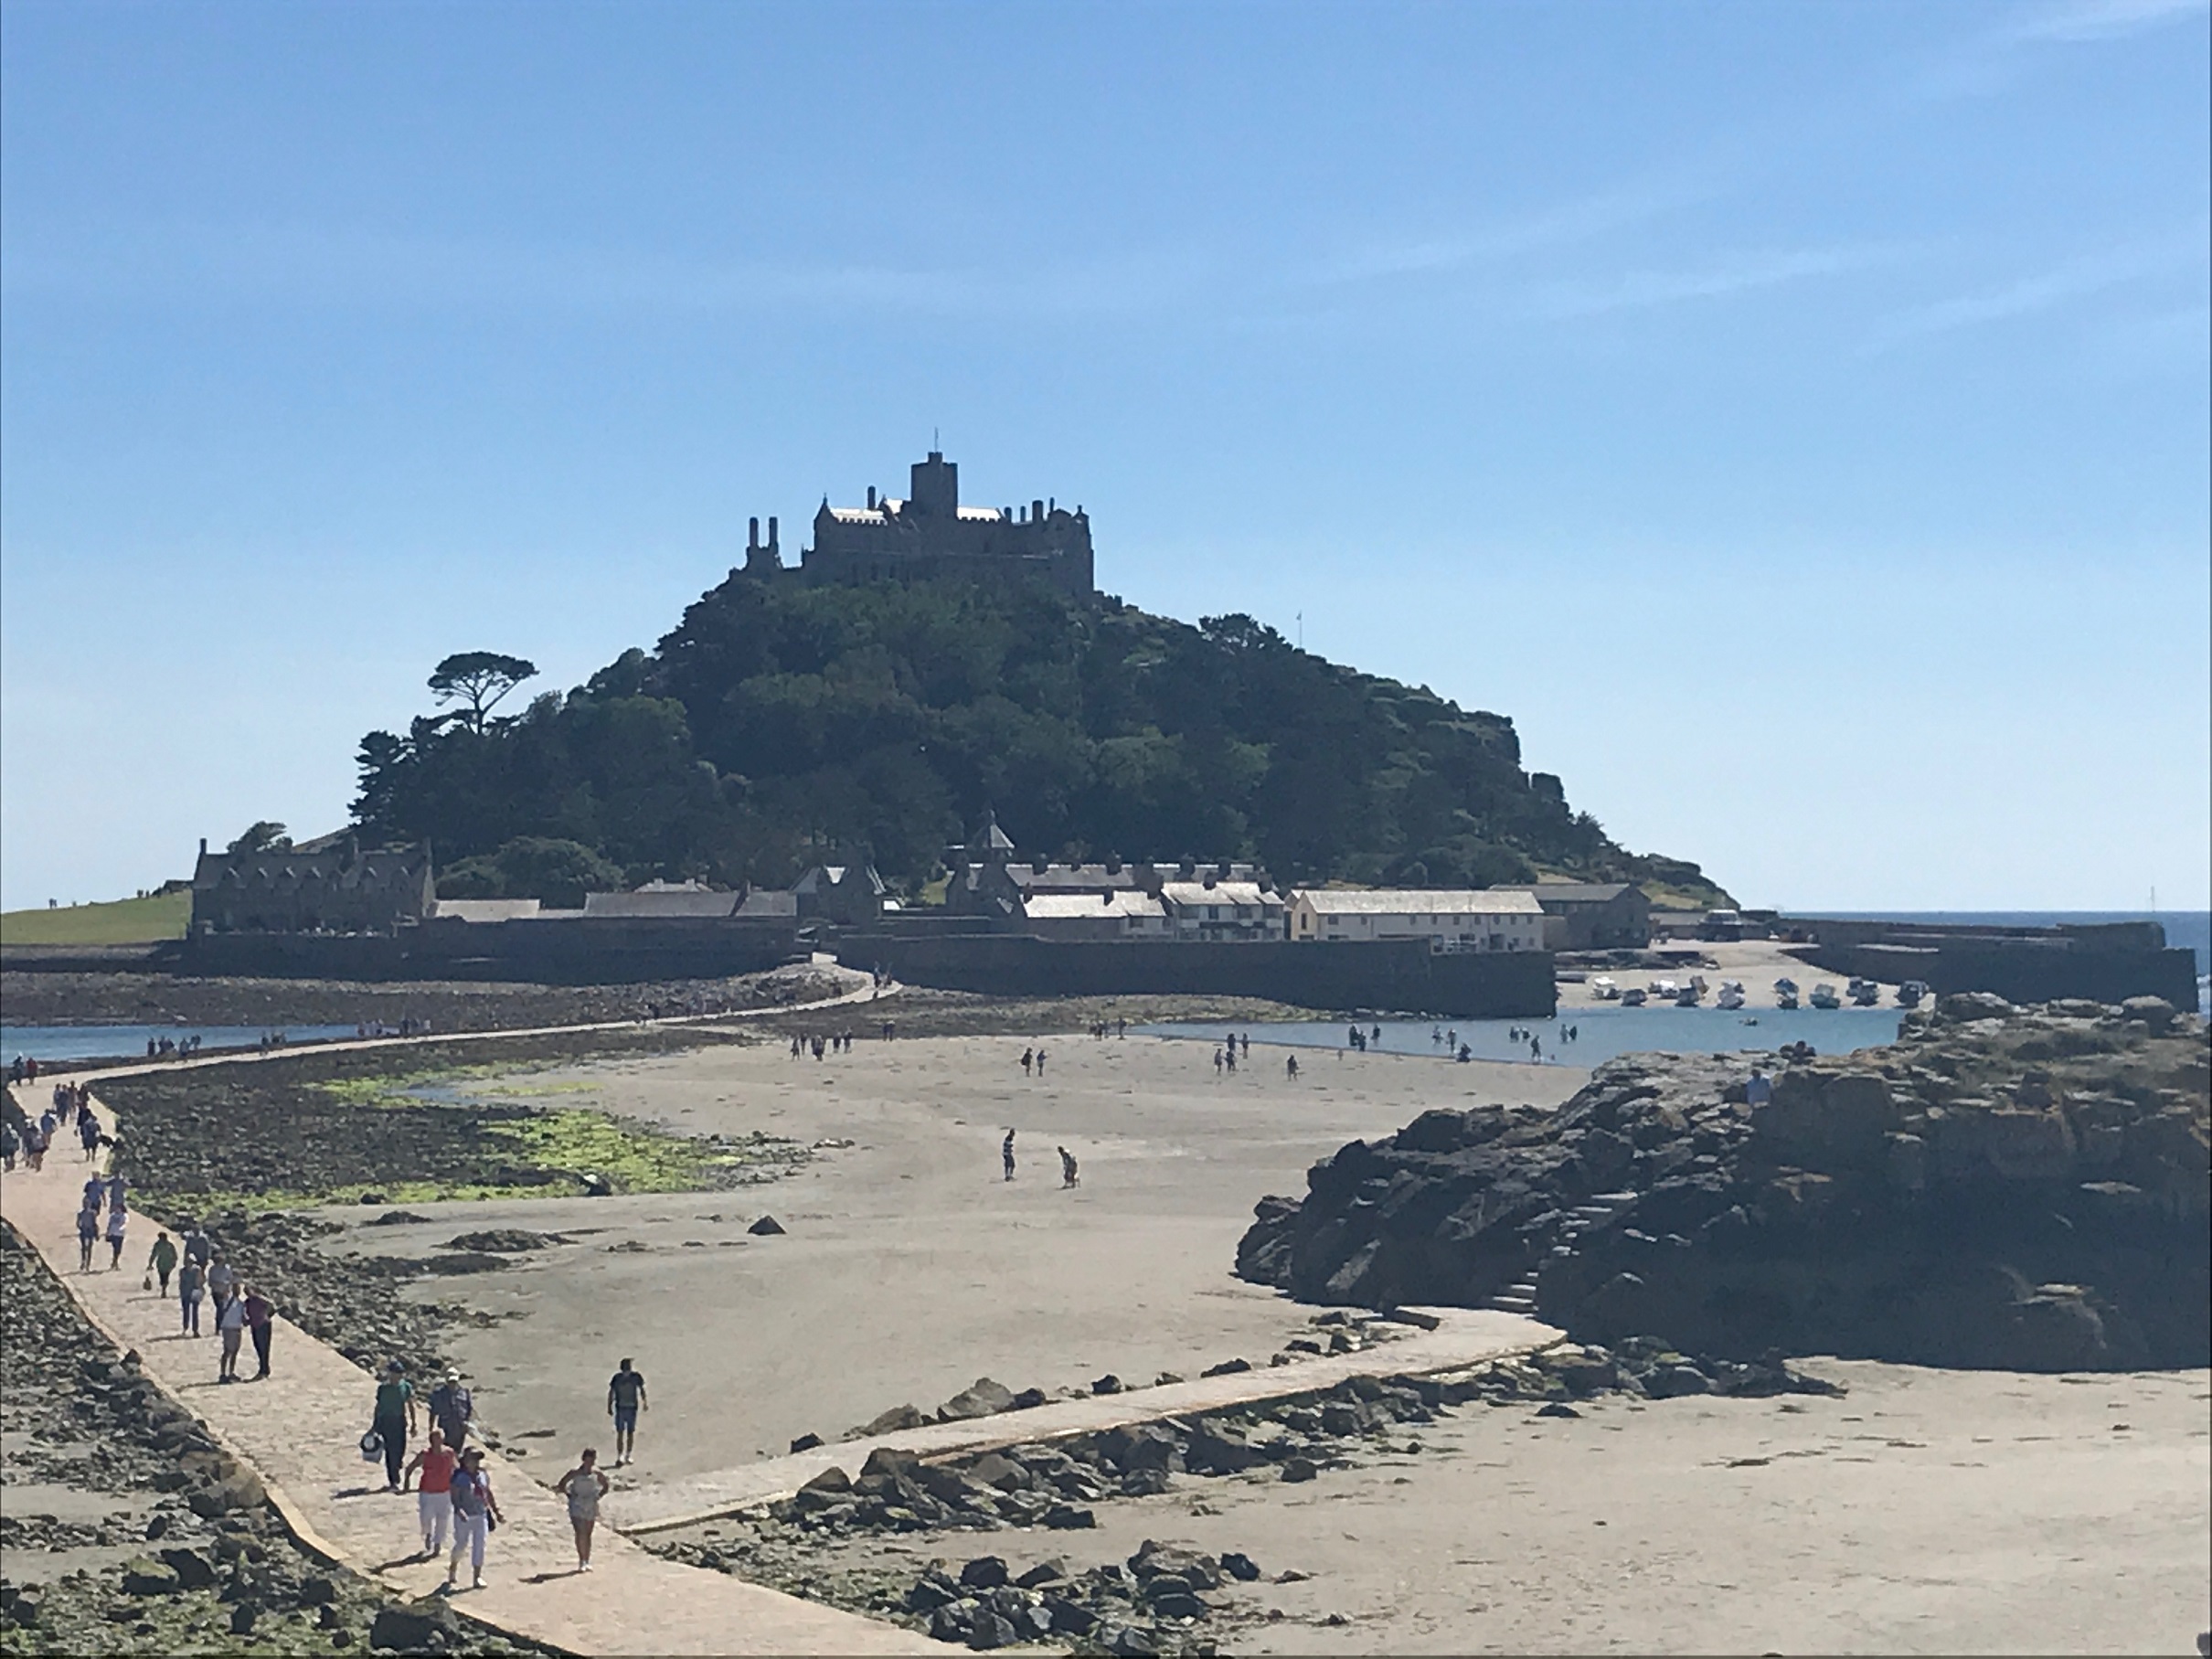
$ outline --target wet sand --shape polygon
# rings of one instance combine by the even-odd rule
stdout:
[[[1304,1054],[1296,1083],[1264,1047],[1237,1076],[1218,1079],[1204,1044],[1051,1037],[1043,1079],[1023,1076],[1021,1038],[862,1040],[852,1055],[794,1061],[782,1046],[721,1047],[654,1059],[614,1060],[528,1074],[521,1086],[702,1133],[761,1132],[824,1145],[795,1176],[737,1192],[441,1206],[423,1227],[365,1227],[358,1208],[326,1212],[353,1225],[339,1247],[419,1256],[467,1228],[512,1226],[574,1238],[498,1274],[431,1281],[409,1293],[495,1314],[495,1325],[455,1330],[452,1342],[508,1444],[606,1447],[605,1379],[625,1354],[648,1374],[651,1403],[640,1437],[639,1478],[672,1478],[782,1452],[802,1433],[835,1437],[902,1402],[931,1409],[984,1374],[1013,1388],[1080,1386],[1109,1371],[1134,1383],[1240,1357],[1263,1366],[1313,1311],[1231,1277],[1235,1246],[1261,1196],[1303,1193],[1307,1167],[1351,1138],[1388,1133],[1431,1105],[1564,1101],[1588,1076],[1575,1068],[1448,1064],[1429,1058]],[[1080,1186],[1063,1190],[1055,1146],[1066,1143],[1080,1162]],[[1000,1140],[1016,1128],[1017,1179],[1001,1179]],[[749,1238],[746,1226],[769,1212],[790,1230],[782,1238]],[[557,1430],[544,1443],[511,1438],[533,1428]]]
[[[1011,1531],[850,1541],[821,1553],[823,1573],[997,1553],[1017,1572],[1051,1558],[1073,1572],[1131,1556],[1144,1539],[1251,1556],[1267,1578],[1207,1595],[1226,1611],[1208,1622],[1226,1651],[1259,1654],[1431,1653],[2189,1653],[2207,1621],[2207,1559],[2211,1557],[2207,1372],[2060,1377],[1813,1361],[1803,1367],[1848,1387],[1844,1398],[1597,1400],[1577,1420],[1542,1420],[1527,1406],[1464,1408],[1389,1437],[1393,1448],[1418,1435],[1422,1449],[1286,1487],[1269,1472],[1218,1479],[1181,1478],[1169,1495],[1100,1504],[1096,1532]]]
[[[1264,1047],[1237,1078],[1217,1079],[1204,1044],[1052,1037],[1044,1079],[1023,1077],[1018,1037],[902,1040],[817,1063],[767,1045],[574,1066],[526,1084],[590,1083],[586,1101],[702,1133],[760,1131],[827,1145],[795,1176],[737,1194],[447,1206],[421,1228],[355,1228],[346,1244],[410,1254],[478,1225],[567,1230],[574,1239],[504,1273],[434,1281],[425,1293],[501,1316],[454,1338],[505,1441],[555,1467],[580,1443],[607,1444],[603,1386],[616,1356],[635,1355],[654,1390],[633,1480],[666,1479],[780,1452],[799,1433],[836,1434],[902,1400],[929,1409],[979,1376],[1057,1390],[1111,1370],[1133,1381],[1241,1356],[1260,1365],[1312,1312],[1228,1276],[1235,1244],[1259,1196],[1303,1192],[1305,1167],[1352,1136],[1388,1133],[1429,1106],[1565,1099],[1586,1075],[1575,1070],[1309,1052],[1296,1085]],[[1579,1420],[1537,1420],[1527,1407],[1462,1409],[1417,1431],[1425,1448],[1292,1488],[1260,1476],[1184,1481],[1166,1497],[1101,1503],[1095,1533],[1012,1532],[848,1542],[824,1553],[824,1568],[1002,1553],[1017,1566],[1058,1556],[1075,1569],[1128,1556],[1145,1537],[1251,1554],[1270,1575],[1292,1568],[1310,1579],[1238,1587],[1218,1634],[1235,1652],[2187,1652],[2207,1622],[2212,1379],[2201,1372],[2059,1378],[1815,1361],[1852,1390],[1844,1399],[1596,1401]],[[1055,1143],[1081,1159],[1082,1186],[1060,1189]],[[1017,1180],[1000,1179],[999,1138],[1017,1128]],[[790,1233],[750,1239],[745,1224],[770,1211]]]

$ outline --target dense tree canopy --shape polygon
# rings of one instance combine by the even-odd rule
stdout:
[[[814,589],[734,575],[695,604],[652,654],[633,649],[569,695],[542,694],[519,716],[493,722],[418,718],[405,737],[377,731],[363,740],[357,818],[372,835],[433,840],[441,860],[483,859],[472,886],[509,890],[543,859],[498,854],[520,840],[565,841],[620,866],[628,876],[785,882],[817,856],[870,856],[888,878],[916,888],[988,807],[1025,853],[1147,858],[1256,856],[1281,878],[1480,885],[1549,871],[1696,882],[1696,867],[1632,858],[1566,801],[1558,778],[1524,772],[1511,721],[1324,661],[1245,615],[1206,618],[1196,628],[1105,599],[1082,602],[1036,589],[947,582]]]

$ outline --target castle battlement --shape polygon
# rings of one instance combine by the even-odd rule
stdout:
[[[835,506],[825,497],[813,522],[814,545],[803,552],[798,573],[807,581],[830,585],[953,577],[982,581],[1025,574],[1072,594],[1090,595],[1094,590],[1092,548],[1088,517],[1079,505],[1071,512],[1040,497],[1025,508],[961,505],[957,465],[934,450],[910,468],[910,488],[906,498],[880,497],[871,485],[863,506]],[[745,569],[751,574],[767,576],[782,569],[776,520],[771,517],[768,542],[762,543],[754,519]]]

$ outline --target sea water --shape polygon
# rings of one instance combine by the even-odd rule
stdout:
[[[355,1037],[355,1026],[300,1025],[266,1026],[105,1025],[32,1026],[0,1025],[0,1062],[9,1062],[21,1054],[46,1063],[99,1058],[145,1058],[147,1041],[166,1038],[182,1045],[196,1035],[201,1039],[203,1054],[221,1049],[255,1048],[265,1035],[280,1033],[290,1042]]]
[[[1559,1017],[1539,1019],[1434,1020],[1372,1019],[1361,1022],[1364,1032],[1381,1026],[1380,1039],[1370,1037],[1369,1050],[1449,1059],[1456,1056],[1450,1038],[1471,1048],[1473,1058],[1536,1063],[1525,1031],[1540,1042],[1543,1062],[1588,1067],[1622,1054],[1635,1052],[1707,1053],[1774,1050],[1803,1040],[1821,1054],[1845,1053],[1894,1043],[1903,1014],[1897,1008],[1801,1009],[1622,1008],[1578,1008]],[[1134,1035],[1221,1043],[1232,1028],[1255,1042],[1308,1048],[1346,1048],[1349,1021],[1313,1021],[1250,1023],[1164,1023],[1132,1028]]]

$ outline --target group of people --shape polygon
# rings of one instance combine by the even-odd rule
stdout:
[[[146,1057],[150,1058],[187,1058],[197,1053],[202,1046],[202,1037],[197,1033],[186,1037],[176,1039],[164,1035],[157,1038],[149,1036],[146,1045]]]
[[[1063,1190],[1079,1186],[1079,1169],[1078,1161],[1067,1147],[1060,1145],[1056,1147],[1061,1168]],[[1005,1131],[1002,1144],[1003,1179],[1007,1182],[1015,1180],[1016,1170],[1016,1130],[1010,1127]]]
[[[382,1038],[395,1037],[429,1036],[433,1030],[430,1019],[403,1016],[396,1025],[378,1019],[357,1023],[356,1035],[357,1039]]]
[[[1101,1020],[1094,1022],[1090,1028],[1090,1033],[1094,1038],[1102,1040],[1111,1035],[1118,1038],[1125,1038],[1127,1026],[1126,1017],[1118,1017],[1111,1021]]]
[[[200,1224],[189,1227],[181,1251],[165,1231],[159,1233],[147,1260],[148,1288],[166,1296],[172,1273],[175,1274],[181,1336],[200,1336],[202,1303],[211,1302],[215,1330],[219,1339],[218,1383],[237,1383],[246,1339],[250,1338],[258,1364],[253,1381],[270,1377],[276,1308],[267,1295],[243,1279]]]
[[[1250,1060],[1250,1037],[1232,1032],[1228,1035],[1225,1044],[1216,1048],[1213,1058],[1214,1068],[1218,1077],[1224,1074],[1234,1075],[1238,1068],[1240,1046],[1243,1058]]]
[[[790,1053],[792,1058],[804,1058],[809,1052],[815,1060],[822,1060],[826,1053],[850,1053],[855,1037],[853,1033],[849,1030],[839,1033],[805,1036],[795,1034],[791,1038]]]
[[[1046,1063],[1046,1051],[1040,1045],[1025,1048],[1019,1060],[1026,1076],[1035,1075],[1040,1079],[1044,1073]]]
[[[482,1588],[490,1533],[504,1522],[481,1446],[468,1444],[474,1420],[473,1396],[457,1371],[451,1371],[420,1402],[402,1360],[393,1359],[375,1389],[372,1426],[361,1441],[364,1456],[384,1461],[389,1493],[415,1492],[424,1560],[448,1553],[445,1589],[454,1590],[463,1556],[470,1559],[473,1587]],[[573,1532],[580,1571],[590,1571],[599,1505],[612,1483],[598,1464],[597,1449],[585,1448],[577,1465],[556,1481],[553,1490],[565,1499]],[[614,1421],[617,1467],[633,1459],[638,1415],[648,1406],[644,1376],[626,1356],[608,1383],[607,1409]],[[406,1448],[422,1413],[431,1420],[426,1443],[409,1459]]]
[[[119,1265],[128,1223],[127,1184],[122,1174],[105,1175],[95,1173],[85,1181],[77,1226],[80,1250],[80,1271],[93,1271],[93,1256],[102,1231],[102,1208],[106,1210],[105,1234],[111,1248],[110,1270]]]

